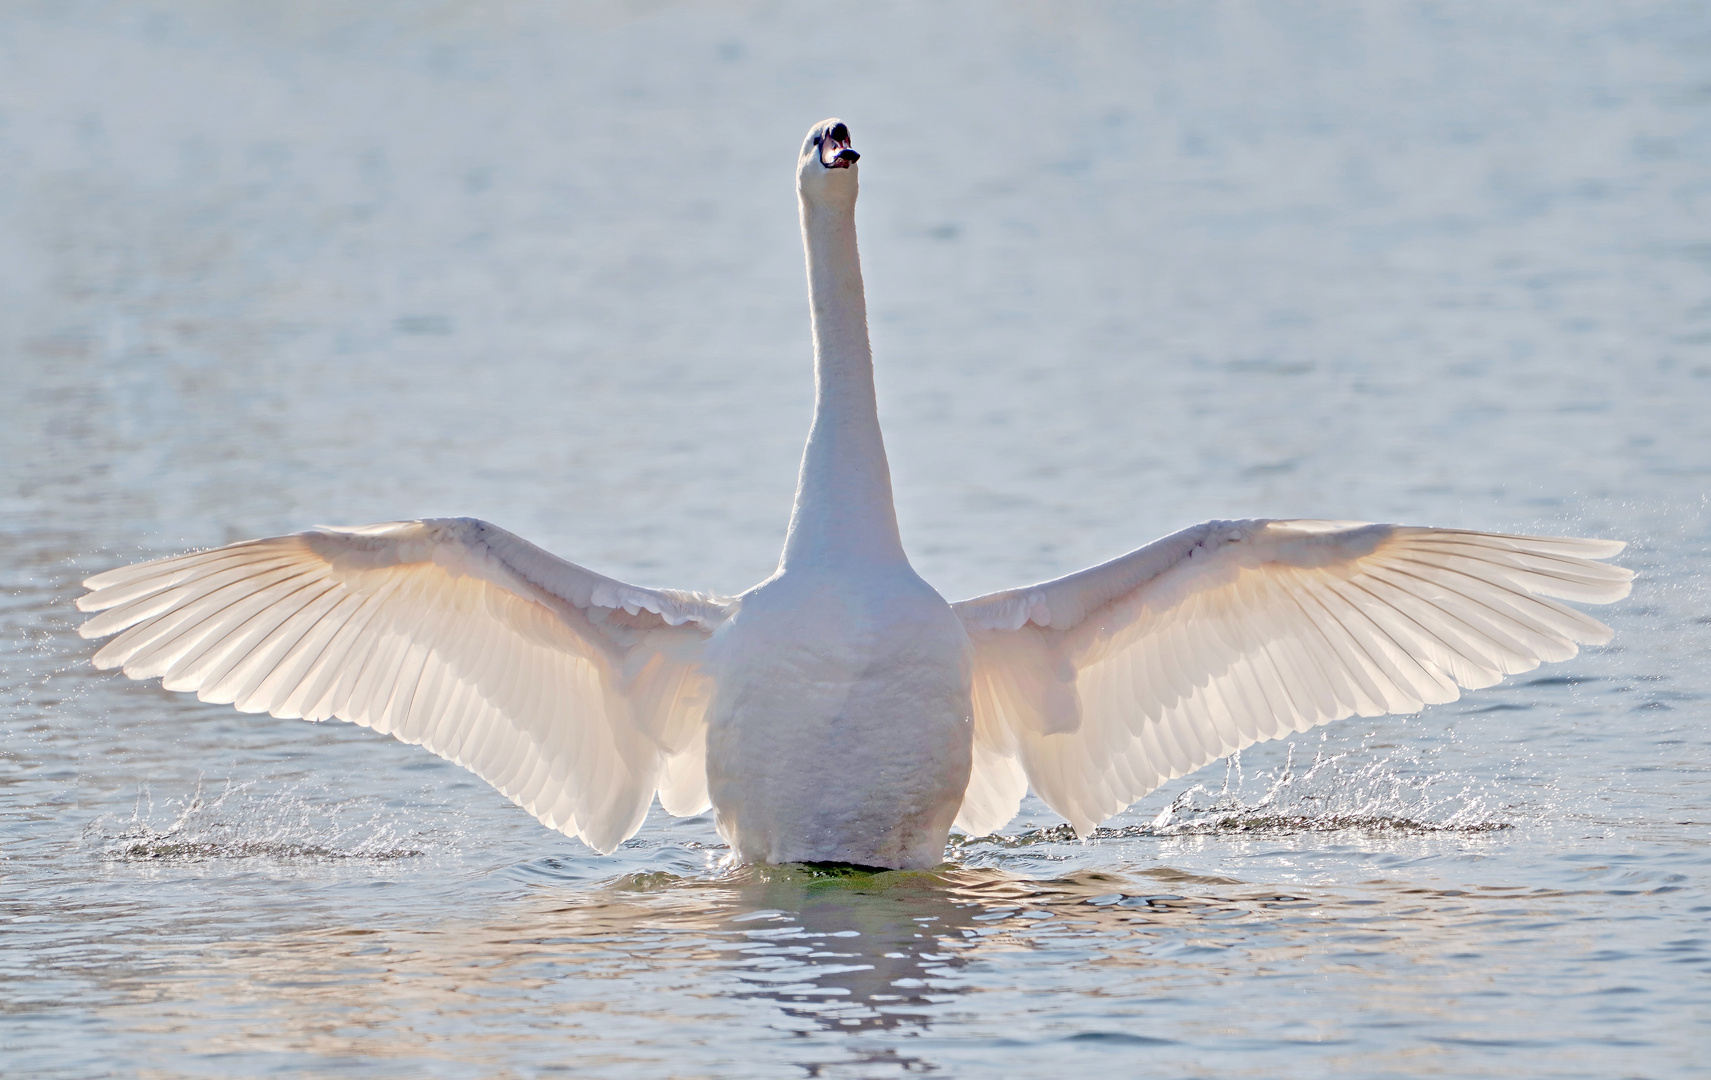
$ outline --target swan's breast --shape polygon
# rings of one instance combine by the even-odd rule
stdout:
[[[784,575],[744,598],[743,608],[713,643],[710,658],[718,687],[709,714],[708,785],[722,830],[744,856],[774,861],[884,862],[898,857],[898,845],[932,851],[924,865],[935,865],[967,784],[971,749],[970,698],[971,647],[960,623],[942,598],[912,573],[874,579]]]

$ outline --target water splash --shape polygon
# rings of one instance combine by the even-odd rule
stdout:
[[[1282,765],[1250,776],[1244,773],[1239,752],[1226,759],[1225,778],[1217,790],[1200,783],[1185,789],[1148,824],[1097,828],[1085,840],[1103,840],[1200,835],[1276,835],[1351,831],[1399,834],[1448,833],[1481,833],[1513,828],[1512,822],[1500,820],[1485,791],[1456,773],[1420,768],[1421,762],[1386,755],[1372,756],[1366,747],[1334,754],[1319,750],[1305,770],[1296,769],[1294,745],[1289,745]],[[1069,824],[1057,824],[1010,835],[952,836],[946,855],[954,861],[962,851],[976,847],[1019,848],[1078,840]]]
[[[1362,750],[1328,754],[1319,749],[1305,771],[1295,771],[1295,745],[1289,745],[1283,765],[1255,776],[1262,792],[1250,801],[1243,797],[1247,786],[1239,752],[1229,757],[1222,786],[1215,793],[1202,784],[1187,788],[1145,828],[1149,835],[1168,836],[1217,833],[1270,833],[1329,832],[1349,830],[1413,833],[1486,832],[1513,827],[1493,818],[1486,794],[1455,773],[1416,772],[1392,756],[1371,757]]]
[[[200,860],[258,858],[277,860],[395,860],[423,855],[383,813],[383,808],[374,800],[354,799],[330,802],[311,800],[293,788],[265,796],[254,794],[252,784],[226,784],[217,797],[207,798],[200,779],[193,793],[157,806],[147,788],[140,790],[130,819],[116,824],[110,816],[98,819],[86,827],[82,841],[103,859],[115,861]]]

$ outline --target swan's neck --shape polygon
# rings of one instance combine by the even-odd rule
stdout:
[[[806,250],[815,352],[816,401],[781,567],[808,564],[906,562],[898,532],[889,472],[877,415],[871,356],[852,202],[848,205],[802,205],[802,223]]]

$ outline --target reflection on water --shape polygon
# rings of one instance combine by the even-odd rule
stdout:
[[[186,927],[162,926],[162,942],[139,967],[92,966],[105,1013],[144,1042],[170,1042],[193,1055],[247,1067],[270,1060],[366,1061],[398,1068],[441,1066],[479,1070],[497,1054],[520,1070],[559,1064],[578,1072],[662,1063],[694,1052],[706,1075],[733,1075],[787,1061],[815,1075],[894,1075],[935,1070],[940,1039],[954,1032],[971,1060],[1001,1064],[1016,1044],[1006,1027],[1026,1016],[1043,1026],[1045,1044],[1148,1047],[1150,1060],[1166,1065],[1235,1022],[1282,1055],[1292,1046],[1363,1045],[1375,1034],[1354,1005],[1358,998],[1429,1045],[1466,1039],[1465,1001],[1528,1020],[1504,987],[1505,965],[1464,951],[1470,940],[1545,941],[1544,927],[1579,926],[1550,939],[1587,950],[1585,985],[1562,987],[1561,1008],[1571,1011],[1648,991],[1596,976],[1599,899],[1632,892],[1491,886],[1454,890],[1379,879],[1358,886],[1270,888],[1163,867],[1128,873],[1084,872],[1037,880],[990,868],[880,873],[753,867],[720,874],[635,873],[591,887],[551,885],[552,869],[535,864],[511,872],[536,883],[523,897],[476,912],[449,911],[421,924],[387,918],[384,891],[340,920],[324,909],[312,925],[201,940]],[[1272,1024],[1205,1011],[1220,986],[1243,984],[1245,998],[1277,979],[1316,1000],[1313,1011],[1279,1000]],[[725,1036],[757,1027],[785,1039],[752,1052],[718,1045]],[[1537,1031],[1521,1025],[1490,1041],[1495,1048],[1526,1047]],[[1094,1020],[1076,999],[1092,992],[1101,1004]],[[1706,960],[1703,938],[1680,957]]]

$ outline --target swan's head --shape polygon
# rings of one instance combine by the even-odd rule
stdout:
[[[811,203],[854,202],[857,190],[857,162],[860,156],[851,146],[851,137],[848,125],[834,117],[818,123],[810,130],[803,145],[798,167],[798,191],[804,200]]]

